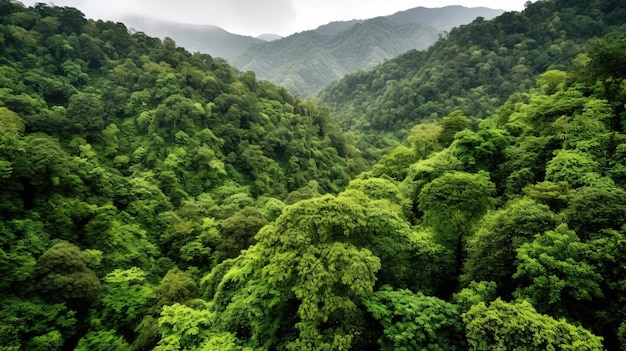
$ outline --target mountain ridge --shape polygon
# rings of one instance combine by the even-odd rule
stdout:
[[[128,27],[138,31],[142,31],[149,35],[161,38],[170,37],[180,46],[191,52],[199,52],[226,59],[232,58],[246,50],[250,45],[255,44],[263,43],[268,40],[242,35],[232,33],[220,27],[212,25],[205,25],[189,24],[172,21],[163,20],[140,16],[129,15],[123,17],[122,20]]]
[[[487,19],[495,17],[505,12],[504,10],[494,9],[486,7],[467,7],[460,5],[452,5],[437,8],[419,7],[397,12],[387,17],[394,21],[399,23],[412,22],[418,22],[430,25],[442,31],[448,31],[461,24],[465,24],[469,23],[478,17],[483,17]]]
[[[449,6],[441,8],[416,8],[398,12],[388,16],[380,16],[368,19],[330,22],[315,29],[296,33],[282,39],[268,43],[253,44],[241,54],[228,61],[243,71],[252,70],[262,79],[266,79],[285,87],[292,93],[305,97],[311,96],[335,80],[340,79],[343,75],[372,67],[386,59],[392,58],[412,49],[424,49],[439,39],[441,34],[453,26],[469,23],[474,17],[492,18],[504,11],[484,8],[468,8],[461,6]],[[330,75],[325,72],[312,72],[310,67],[318,67],[322,70],[324,66],[337,68]],[[327,55],[310,55],[312,49],[321,49],[327,51]],[[297,81],[307,81],[309,86],[293,83]],[[319,63],[313,60],[326,57],[326,61]]]

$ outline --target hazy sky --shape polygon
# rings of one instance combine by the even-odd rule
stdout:
[[[469,7],[483,6],[496,9],[522,11],[527,0],[349,0],[105,0],[57,0],[50,2],[58,6],[69,6],[78,8],[89,18],[109,20],[118,20],[125,14],[140,14],[151,17],[185,23],[198,24],[209,24],[221,27],[233,33],[255,36],[265,33],[272,33],[284,36],[300,31],[312,29],[332,21],[370,18],[385,15],[420,6],[429,7],[441,7],[449,5],[461,5]],[[49,0],[22,0],[21,2],[28,6],[41,2],[49,3]]]

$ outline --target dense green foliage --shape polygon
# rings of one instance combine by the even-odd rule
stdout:
[[[294,94],[304,97],[312,96],[333,81],[337,80],[350,73],[369,68],[412,49],[425,49],[437,40],[441,32],[457,26],[471,22],[476,17],[492,18],[502,11],[483,8],[465,8],[458,5],[435,9],[417,8],[397,13],[393,15],[365,20],[356,20],[345,22],[336,22],[308,31],[300,32],[279,40],[253,45],[239,55],[232,58],[232,63],[243,70],[252,70],[261,78],[269,80],[286,88]]]
[[[255,232],[280,214],[285,201],[338,191],[346,186],[351,174],[361,169],[363,162],[331,121],[326,108],[290,96],[284,89],[256,79],[253,72],[240,73],[224,62],[203,54],[190,54],[169,38],[162,41],[138,32],[131,35],[123,24],[88,20],[76,9],[39,4],[29,9],[13,1],[0,1],[0,222],[1,304],[16,308],[3,310],[7,327],[2,328],[0,345],[12,350],[27,345],[61,345],[65,348],[108,349],[119,340],[146,349],[158,340],[158,318],[162,308],[198,295],[197,280],[217,264],[255,243]]]
[[[3,350],[415,350],[621,350],[626,344],[626,138],[626,35],[616,32],[592,38],[568,66],[539,74],[532,88],[516,92],[485,118],[454,108],[443,118],[412,126],[404,142],[367,171],[357,149],[334,123],[326,107],[292,97],[285,90],[205,55],[187,53],[170,39],[160,40],[129,33],[122,24],[86,20],[78,10],[39,4],[30,9],[9,0],[0,0],[0,305],[0,344]],[[592,1],[599,8],[618,12],[619,2]],[[533,12],[556,7],[551,0],[532,4]],[[575,13],[589,5],[581,0],[562,12]],[[458,36],[472,29],[472,25],[458,29]]]

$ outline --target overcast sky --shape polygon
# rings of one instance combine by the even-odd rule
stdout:
[[[369,18],[386,15],[416,7],[441,7],[449,5],[462,5],[468,7],[477,7],[481,6],[510,11],[522,11],[527,0],[105,0],[56,0],[51,2],[58,6],[69,6],[79,8],[88,18],[110,20],[119,20],[124,14],[136,14],[190,24],[209,24],[219,26],[233,33],[254,36],[266,33],[278,34],[284,36],[305,30],[313,29],[323,24],[333,21]],[[49,0],[22,0],[21,2],[28,6],[41,2],[49,3]]]

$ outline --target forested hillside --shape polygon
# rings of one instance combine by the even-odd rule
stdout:
[[[471,22],[475,17],[493,18],[503,11],[484,8],[467,8],[459,6],[449,6],[435,9],[417,8],[397,13],[393,15],[365,20],[358,20],[330,23],[313,30],[297,33],[277,41],[252,45],[244,52],[230,60],[233,64],[243,70],[252,70],[261,78],[269,80],[286,88],[291,92],[303,97],[311,96],[333,81],[358,70],[371,68],[387,59],[395,57],[411,49],[425,49],[436,41],[441,33],[455,26]]]
[[[0,304],[0,346],[2,350],[531,350],[625,350],[626,337],[626,35],[612,14],[620,14],[620,2],[593,0],[594,13],[586,0],[559,6],[559,13],[586,13],[613,25],[577,41],[576,55],[559,69],[544,70],[528,81],[478,116],[460,108],[406,128],[404,140],[368,170],[352,140],[340,131],[327,107],[295,98],[283,89],[207,55],[189,53],[170,39],[160,40],[138,33],[130,34],[123,24],[88,20],[76,9],[39,4],[30,9],[10,0],[0,0]],[[558,2],[546,0],[528,7],[539,13],[552,11]],[[472,31],[474,24],[458,29],[457,36]],[[417,62],[406,73],[421,69]]]
[[[0,306],[0,345],[6,350],[54,347],[88,349],[117,342],[134,343],[140,349],[151,349],[158,340],[158,320],[162,307],[197,295],[198,280],[219,262],[234,256],[254,242],[255,231],[278,216],[285,204],[345,188],[351,175],[361,169],[358,153],[347,144],[323,107],[293,97],[283,88],[256,79],[253,72],[242,73],[208,55],[190,54],[169,38],[162,41],[139,32],[131,35],[123,24],[88,20],[76,9],[39,4],[29,9],[13,1],[1,0],[0,5]]]
[[[279,84],[295,94],[306,97],[314,94],[331,82],[359,69],[372,67],[387,58],[391,58],[413,48],[425,48],[437,40],[438,32],[435,28],[419,23],[397,24],[383,17],[356,24],[347,29],[331,35],[326,35],[313,30],[294,34],[285,38],[271,42],[253,45],[241,54],[229,60],[237,67],[255,72],[261,77]]]
[[[623,31],[626,14],[626,3],[618,0],[588,1],[563,0],[530,2],[524,12],[508,12],[490,21],[478,19],[472,23],[452,30],[445,40],[441,40],[425,51],[414,50],[382,64],[370,70],[354,73],[332,84],[319,94],[321,100],[330,105],[344,129],[367,135],[368,144],[383,147],[393,144],[418,121],[437,120],[458,108],[475,120],[491,116],[515,91],[523,91],[534,86],[536,75],[551,69],[566,69],[577,54],[581,53],[587,40],[614,31]],[[385,138],[381,131],[391,132],[391,138]]]

